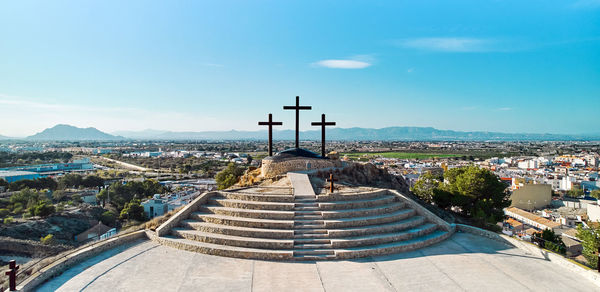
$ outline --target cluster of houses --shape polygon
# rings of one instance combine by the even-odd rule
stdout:
[[[166,151],[162,151],[159,147],[159,151],[136,151],[122,154],[123,157],[143,157],[150,158],[148,157],[165,158],[186,158],[190,157],[205,158],[216,160],[222,160],[237,163],[248,163],[249,159],[251,159],[249,155],[245,153],[227,153],[217,152],[195,151],[182,150]]]

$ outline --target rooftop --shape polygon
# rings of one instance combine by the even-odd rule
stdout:
[[[561,224],[547,219],[531,213],[520,209],[515,207],[510,207],[506,209],[506,210],[510,212],[533,221],[550,228],[557,228],[561,226]]]

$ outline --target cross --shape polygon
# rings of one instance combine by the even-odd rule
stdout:
[[[328,182],[330,182],[330,193],[333,193],[334,191],[334,182],[338,180],[333,177],[333,173],[330,173],[329,179],[328,177],[326,180]]]
[[[295,134],[295,148],[299,148],[299,111],[302,110],[310,110],[313,108],[310,106],[300,106],[299,103],[299,96],[296,96],[296,105],[294,106],[284,106],[283,109],[286,110],[295,110],[296,114],[296,121],[295,127],[296,125]]]
[[[9,277],[9,291],[16,291],[16,275],[19,268],[20,267],[16,265],[16,261],[15,260],[11,260],[10,262],[9,260],[9,270],[5,271],[5,275],[8,275]]]
[[[268,114],[269,121],[267,122],[258,122],[258,125],[267,125],[268,127],[268,146],[269,156],[272,156],[272,126],[277,125],[282,125],[282,122],[273,122],[271,113]]]
[[[325,114],[322,114],[321,121],[322,122],[312,122],[311,125],[314,126],[321,126],[322,136],[322,157],[325,157],[325,127],[328,126],[334,126],[337,124],[334,122],[326,122]]]

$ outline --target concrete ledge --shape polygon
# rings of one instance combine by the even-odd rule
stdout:
[[[201,205],[205,204],[211,196],[218,194],[217,192],[205,192],[199,196],[179,211],[156,229],[156,234],[159,236],[164,236],[170,233],[171,229],[179,224],[183,220],[187,219],[191,213],[197,211]]]
[[[579,264],[551,251],[539,247],[531,243],[524,241],[502,234],[495,233],[490,231],[467,225],[459,224],[455,224],[457,230],[493,239],[506,244],[520,249],[524,251],[528,254],[536,255],[540,255],[546,259],[546,260],[561,266],[591,281],[595,284],[600,287],[600,273]]]
[[[19,284],[17,288],[18,291],[33,291],[38,286],[47,280],[58,275],[68,268],[83,260],[96,255],[102,252],[120,245],[139,239],[143,239],[147,238],[144,230],[116,236],[93,244],[89,246],[78,249],[71,253],[59,259],[53,263],[41,269]]]
[[[455,226],[450,224],[422,206],[406,196],[395,190],[388,190],[388,192],[401,198],[405,202],[406,202],[408,206],[416,211],[420,215],[426,218],[430,222],[438,224],[443,230],[447,231],[451,234],[455,232]]]

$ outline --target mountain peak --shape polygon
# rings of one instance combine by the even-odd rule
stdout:
[[[58,124],[53,127],[46,129],[41,132],[31,136],[27,137],[27,139],[36,140],[82,140],[123,140],[123,137],[111,135],[103,132],[93,127],[84,128],[80,128],[73,126],[65,124]]]

